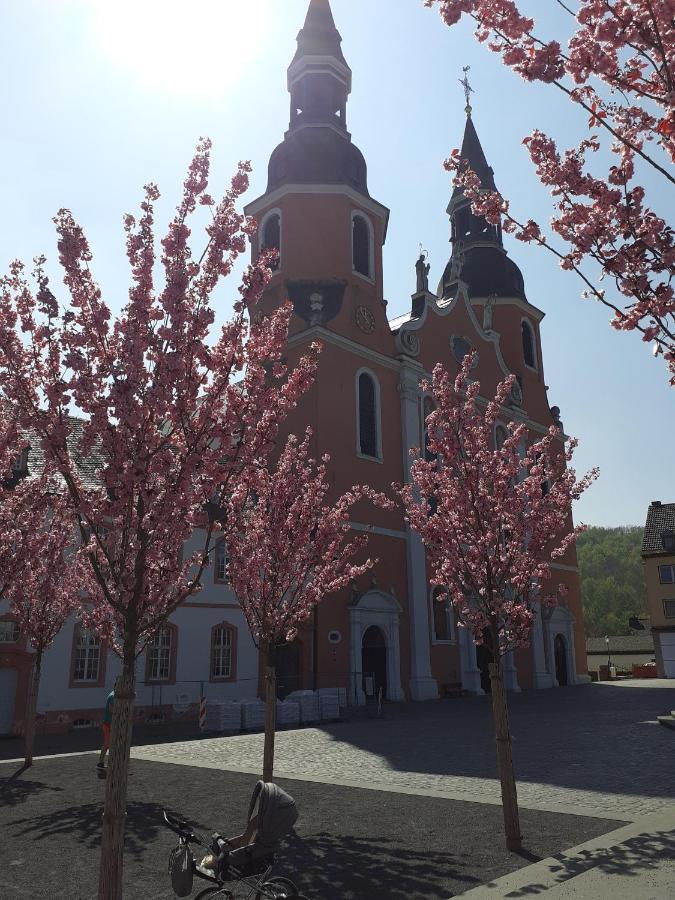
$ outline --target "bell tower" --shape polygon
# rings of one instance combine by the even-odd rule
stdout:
[[[341,38],[334,21],[329,0],[310,0],[304,24],[297,37],[297,49],[288,70],[288,88],[291,102],[289,128],[269,159],[267,192],[246,207],[246,212],[258,220],[258,233],[252,244],[253,259],[264,248],[276,248],[279,254],[278,264],[262,303],[269,310],[289,297],[295,309],[290,333],[295,334],[319,326],[372,346],[389,347],[391,341],[382,293],[382,251],[388,220],[388,209],[373,199],[368,192],[366,162],[347,129],[347,103],[352,87],[352,72],[342,52]]]

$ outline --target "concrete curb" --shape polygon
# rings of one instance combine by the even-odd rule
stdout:
[[[645,816],[634,822],[577,846],[555,857],[550,857],[459,895],[474,900],[503,900],[548,893],[550,900],[568,898],[586,898],[590,900],[603,900],[610,897],[615,900],[661,900],[672,898],[675,881],[675,803],[671,808]]]

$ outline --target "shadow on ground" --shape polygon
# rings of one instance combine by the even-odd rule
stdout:
[[[550,867],[549,872],[555,876],[555,883],[562,884],[593,869],[607,875],[619,875],[623,878],[637,877],[648,871],[658,869],[666,859],[675,859],[675,830],[641,834],[609,849],[600,848],[596,850],[582,851],[571,857],[558,856],[556,864]],[[503,895],[509,898],[527,897],[544,893],[552,885],[534,882]]]

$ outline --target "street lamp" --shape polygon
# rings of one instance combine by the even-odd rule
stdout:
[[[609,670],[611,666],[610,644],[609,641],[609,636],[605,636],[608,658],[607,664],[608,670],[608,677],[610,674]]]

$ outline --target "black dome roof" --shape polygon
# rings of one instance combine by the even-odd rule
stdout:
[[[468,285],[469,297],[488,297],[493,294],[499,297],[516,297],[526,301],[523,276],[518,266],[510,259],[502,248],[495,244],[493,245],[478,245],[466,248],[464,252],[464,263],[459,278]],[[448,289],[454,280],[451,276],[452,260],[446,266],[439,288],[439,296],[447,296]]]
[[[341,134],[331,126],[307,126],[287,133],[285,139],[272,153],[269,163],[267,193],[285,184],[346,184],[368,196],[366,162],[361,152],[351,141],[347,134]]]

